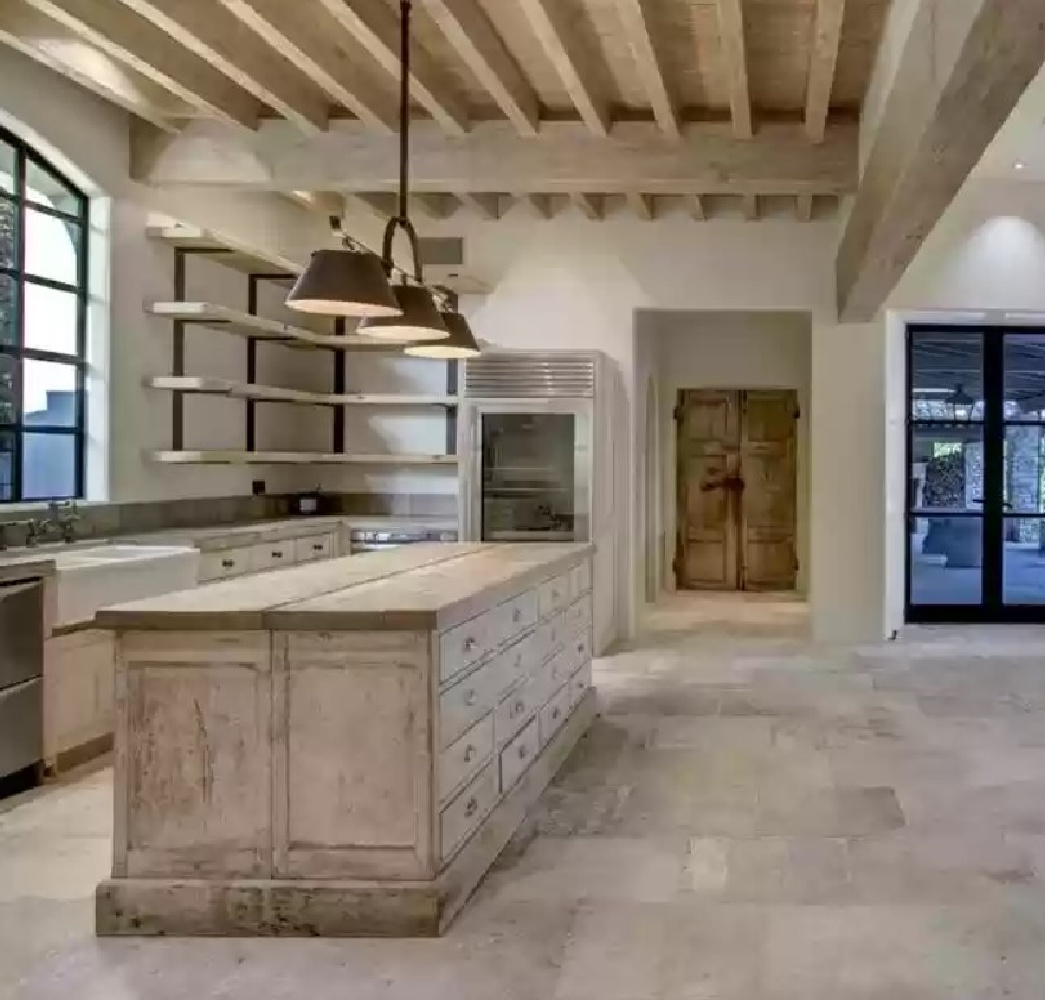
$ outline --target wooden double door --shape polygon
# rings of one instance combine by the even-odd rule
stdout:
[[[794,590],[798,567],[796,552],[796,446],[799,411],[797,395],[794,390],[728,390],[680,389],[675,413],[677,430],[677,541],[674,567],[678,589],[735,590]]]

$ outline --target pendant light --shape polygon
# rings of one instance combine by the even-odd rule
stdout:
[[[479,355],[481,350],[466,319],[458,310],[457,294],[447,288],[437,287],[437,291],[444,295],[447,307],[439,313],[450,336],[446,340],[411,344],[405,348],[405,353],[412,356],[448,360],[463,359]]]
[[[410,21],[413,0],[400,0],[401,20],[400,24],[401,62],[400,103],[400,169],[397,213],[388,221],[384,233],[382,247],[382,263],[387,274],[393,273],[392,247],[396,229],[402,229],[407,235],[413,260],[413,284],[405,274],[401,283],[391,287],[401,313],[397,316],[370,316],[363,319],[355,331],[359,334],[399,342],[438,341],[448,339],[449,333],[430,293],[424,285],[417,235],[408,215],[409,183],[409,133]]]
[[[343,249],[321,249],[314,252],[306,269],[299,277],[287,299],[287,306],[297,311],[316,315],[362,317],[387,317],[400,315],[402,311],[394,295],[381,260],[372,252],[364,248],[347,247]],[[331,219],[332,228],[338,228],[340,221],[335,217]]]

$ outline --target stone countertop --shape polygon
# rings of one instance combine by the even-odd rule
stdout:
[[[51,555],[23,551],[14,554],[0,553],[0,584],[4,584],[19,580],[41,578],[53,575],[56,570],[56,563]]]
[[[119,538],[120,543],[163,544],[191,544],[203,552],[213,552],[278,541],[291,537],[302,537],[324,534],[338,530],[341,526],[358,527],[367,530],[403,531],[418,528],[429,530],[455,531],[458,527],[457,519],[372,515],[301,516],[267,521],[220,525],[198,528],[171,529]]]
[[[425,630],[446,628],[572,564],[593,548],[585,544],[544,544],[422,543],[394,550],[346,557],[232,580],[104,609],[96,619],[97,626],[116,630],[231,631],[267,629],[308,630]]]

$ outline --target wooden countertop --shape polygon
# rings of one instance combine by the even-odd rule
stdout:
[[[96,626],[118,630],[233,631],[268,629],[299,630],[389,630],[445,628],[576,562],[593,547],[583,544],[512,545],[472,543],[423,543],[388,551],[353,556],[274,571],[120,605],[98,612]]]
[[[56,565],[53,556],[45,554],[35,554],[30,551],[11,555],[0,556],[0,583],[7,583],[20,580],[35,579],[53,575],[56,569]]]

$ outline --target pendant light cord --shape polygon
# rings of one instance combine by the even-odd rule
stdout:
[[[410,145],[409,140],[410,118],[410,24],[413,0],[400,0],[400,66],[399,153],[400,163],[398,205],[396,215],[389,219],[385,229],[382,247],[382,261],[390,276],[395,269],[392,253],[392,246],[396,230],[401,229],[407,234],[410,244],[414,267],[413,276],[418,283],[424,283],[417,234],[409,218],[408,204],[409,196],[409,163]]]

